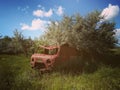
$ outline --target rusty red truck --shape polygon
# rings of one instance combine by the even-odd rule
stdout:
[[[61,46],[50,46],[44,47],[46,46],[40,46],[39,49],[40,49],[42,53],[34,53],[31,57],[31,64],[32,68],[35,68],[40,70],[41,71],[48,71],[52,70],[53,65],[54,67],[54,62],[58,60],[65,61],[63,60],[68,60],[72,57],[76,56],[78,54],[77,50],[71,47],[70,48],[68,44],[65,44]]]
[[[55,60],[59,55],[59,53],[60,47],[58,46],[50,46],[48,47],[42,46],[41,45],[39,49],[43,50],[42,51],[42,53],[38,54],[40,53],[34,53],[31,57],[31,64],[32,68],[40,69],[40,71],[44,71],[51,70],[51,69],[53,66],[53,64]]]

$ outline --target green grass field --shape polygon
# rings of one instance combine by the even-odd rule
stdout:
[[[98,70],[92,73],[87,74],[89,73],[76,74],[66,73],[56,72],[46,73],[41,75],[36,71],[30,68],[30,58],[26,58],[26,57],[21,55],[17,56],[11,55],[0,55],[0,90],[120,90],[120,68],[112,68],[109,66],[102,65]]]

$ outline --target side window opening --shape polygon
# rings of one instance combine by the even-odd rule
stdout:
[[[56,48],[51,49],[43,48],[38,48],[36,51],[36,53],[45,54],[52,55],[57,54],[58,50],[57,46]]]
[[[58,50],[58,48],[56,48],[49,51],[50,56],[51,55],[57,54]]]

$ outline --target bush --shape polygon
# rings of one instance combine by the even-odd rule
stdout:
[[[76,58],[64,61],[58,60],[57,59],[54,65],[53,71],[61,72],[74,74],[75,72],[75,74],[78,73],[90,73],[96,71],[98,66],[97,67],[98,63],[94,62],[91,62],[91,60],[87,58],[84,58],[78,57]]]

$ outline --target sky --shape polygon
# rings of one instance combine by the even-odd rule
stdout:
[[[5,35],[12,37],[13,35],[13,31],[16,29],[23,33],[23,35],[27,38],[30,36],[32,38],[38,37],[42,35],[45,31],[48,24],[49,25],[51,20],[56,21],[57,21],[61,20],[63,15],[70,15],[70,16],[76,13],[78,13],[83,16],[84,16],[91,12],[95,10],[101,11],[100,17],[101,16],[105,16],[104,19],[100,20],[100,22],[111,21],[117,22],[116,23],[116,35],[119,39],[120,41],[120,0],[0,0],[0,35],[6,36]]]

